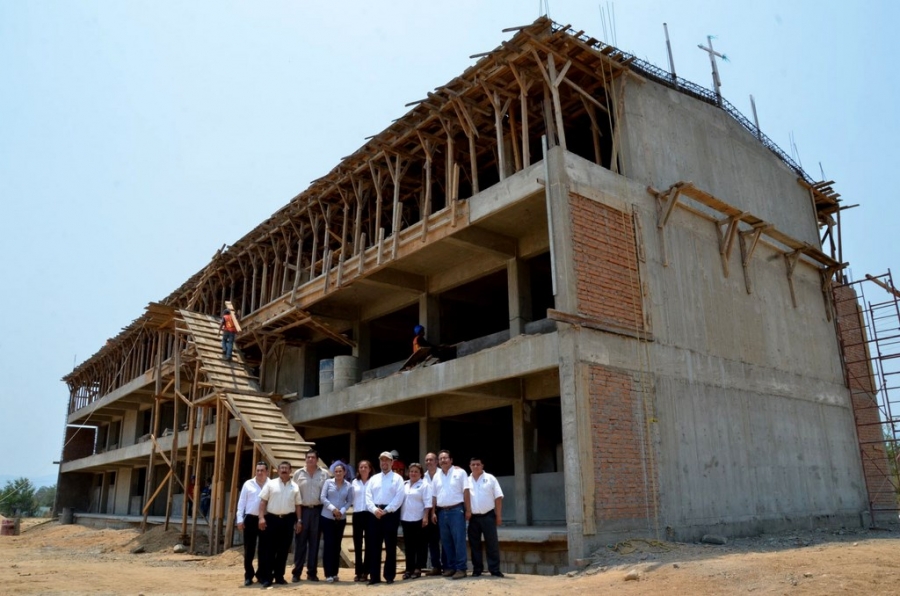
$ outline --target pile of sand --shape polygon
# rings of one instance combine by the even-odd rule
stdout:
[[[181,543],[181,537],[180,528],[177,530],[170,526],[167,532],[162,525],[154,527],[143,534],[138,534],[125,546],[130,550],[140,546],[144,548],[145,552],[154,552],[167,551],[171,552],[174,546]]]

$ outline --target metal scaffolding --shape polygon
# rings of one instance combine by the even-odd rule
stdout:
[[[900,510],[900,471],[898,471],[900,439],[900,295],[889,272],[878,276],[866,275],[864,279],[845,283],[837,287],[835,305],[841,319],[838,326],[842,347],[846,380],[850,389],[869,500],[870,512],[873,522],[889,513],[894,514]]]

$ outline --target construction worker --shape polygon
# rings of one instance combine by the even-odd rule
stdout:
[[[425,339],[425,330],[424,326],[420,325],[416,325],[414,328],[413,353],[417,352],[421,348],[431,348],[434,346]]]
[[[223,334],[222,339],[222,347],[223,359],[231,361],[234,343],[237,330],[233,313],[227,309],[223,311],[222,318],[220,325],[220,330]]]

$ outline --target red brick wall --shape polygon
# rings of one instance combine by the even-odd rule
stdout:
[[[641,399],[636,380],[629,374],[594,365],[590,367],[590,383],[589,390],[592,444],[594,454],[595,506],[598,524],[604,521],[646,519],[654,513],[652,509],[654,485],[651,475],[656,471],[646,450],[651,448],[644,428]]]
[[[862,311],[859,306],[855,290],[849,286],[839,286],[834,289],[834,299],[845,371],[850,392],[860,443],[864,475],[869,493],[869,501],[876,507],[897,508],[896,497],[892,495],[887,457],[883,437],[883,429],[875,396],[876,383],[872,371]]]
[[[577,281],[577,294],[579,314],[607,324],[634,330],[644,330],[641,290],[632,215],[578,195],[570,194],[573,229],[574,264]]]

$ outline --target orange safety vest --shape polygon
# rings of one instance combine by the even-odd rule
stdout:
[[[224,315],[223,320],[223,326],[224,330],[235,334],[237,330],[231,315],[229,313],[228,315]]]

